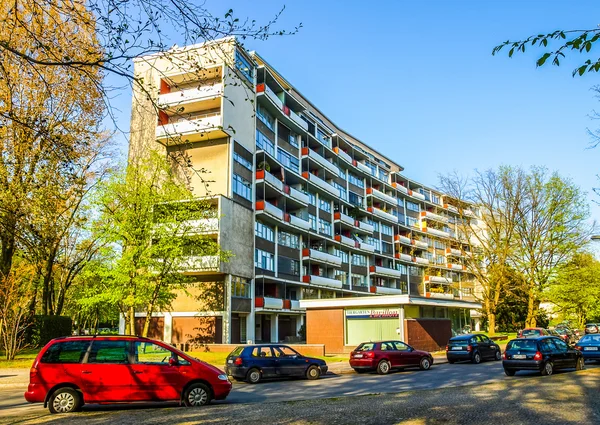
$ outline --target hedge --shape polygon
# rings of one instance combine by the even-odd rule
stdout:
[[[41,347],[48,343],[51,340],[58,337],[69,336],[72,334],[72,318],[65,316],[53,316],[35,315],[31,328],[29,340],[30,345],[34,347]]]

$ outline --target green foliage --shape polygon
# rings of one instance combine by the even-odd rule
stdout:
[[[31,347],[42,347],[51,340],[58,337],[69,336],[72,334],[72,321],[70,317],[62,316],[50,316],[39,315],[35,316],[32,324],[29,338]]]

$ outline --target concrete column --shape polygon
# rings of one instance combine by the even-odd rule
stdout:
[[[400,329],[399,336],[400,340],[404,342],[407,342],[408,335],[405,335],[405,326],[404,328],[405,316],[404,305],[399,306],[399,331]]]
[[[255,337],[256,325],[255,317],[255,313],[254,294],[252,300],[251,307],[251,311],[246,318],[246,327],[247,341],[240,341],[243,343],[249,342],[250,343],[254,343],[256,339]],[[254,292],[254,283],[252,283],[252,295]]]
[[[278,314],[272,314],[271,317],[271,343],[275,343],[279,342],[278,339]]]
[[[122,314],[120,314],[119,317],[119,333],[120,335],[124,335],[125,333],[125,316]]]
[[[296,335],[294,336],[299,336],[299,332],[301,327],[305,321],[305,315],[303,314],[297,316],[296,325]]]
[[[231,307],[232,285],[232,276],[228,274],[225,278],[224,285],[225,283],[225,292],[224,309],[222,319],[222,342],[225,344],[231,344]]]
[[[163,342],[168,343],[166,344],[171,344],[172,340],[172,322],[173,317],[171,313],[169,312],[165,312],[164,315],[164,327]]]

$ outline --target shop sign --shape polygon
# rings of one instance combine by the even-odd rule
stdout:
[[[346,318],[351,319],[376,319],[399,318],[399,311],[396,309],[353,309],[351,310],[346,310]]]

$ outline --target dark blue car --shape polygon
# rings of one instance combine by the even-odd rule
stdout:
[[[264,378],[291,377],[305,377],[312,380],[317,379],[322,375],[326,373],[328,368],[326,362],[320,359],[303,356],[289,346],[276,344],[239,346],[230,353],[226,361],[225,372],[237,380],[245,380],[250,383],[257,383]]]
[[[576,344],[574,348],[578,350],[582,353],[585,360],[593,360],[600,361],[600,334],[587,334],[580,338]]]

